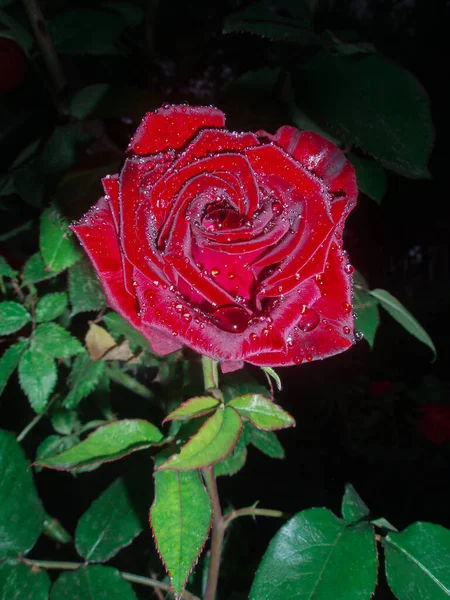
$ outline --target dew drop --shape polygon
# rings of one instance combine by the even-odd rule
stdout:
[[[325,269],[328,270],[331,268],[331,264],[328,262],[326,262],[325,265]]]
[[[188,312],[186,312],[182,314],[183,321],[184,319],[186,322],[190,322],[192,319],[192,317],[190,313]]]
[[[298,365],[302,363],[303,361],[303,356],[301,355],[296,355],[293,360],[296,365]]]
[[[352,310],[352,306],[347,302],[343,302],[342,305],[342,307],[344,311],[344,313],[350,313]]]
[[[304,305],[302,308],[302,314],[300,319],[298,322],[298,326],[301,331],[308,332],[313,330],[319,325],[320,319],[318,313],[314,309],[310,309]]]
[[[350,327],[346,326],[343,329],[344,333],[348,335],[349,333],[350,335]]]
[[[173,337],[177,337],[178,335],[179,334],[175,331],[173,331],[172,334]]]
[[[360,341],[364,338],[364,334],[361,331],[355,330],[354,334],[355,338],[356,341]]]
[[[355,270],[353,266],[351,264],[347,264],[344,268],[344,271],[348,274],[353,274]]]
[[[330,248],[331,251],[333,252],[337,250],[337,246],[335,242],[332,242]]]
[[[283,209],[282,205],[278,202],[274,202],[272,206],[272,211],[275,216],[278,216],[282,213]]]
[[[250,340],[254,342],[255,341],[257,341],[258,337],[259,336],[255,333],[251,333],[249,337],[250,337]]]
[[[263,329],[262,333],[264,334],[262,335],[268,336],[270,332],[269,329],[265,328],[266,329]]]
[[[218,268],[215,268],[211,269],[211,274],[213,277],[217,277],[220,273],[220,270]]]
[[[243,308],[236,306],[226,306],[218,309],[213,313],[213,317],[219,327],[225,331],[232,333],[242,333],[248,327],[249,317],[247,313]]]
[[[307,355],[306,357],[306,361],[308,362],[312,362],[313,358],[313,356],[311,355]]]
[[[231,280],[235,278],[235,274],[230,272],[229,274],[228,272],[227,278]]]

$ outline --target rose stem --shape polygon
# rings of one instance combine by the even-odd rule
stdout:
[[[46,68],[49,74],[54,90],[58,93],[65,87],[66,82],[59,59],[54,47],[53,43],[46,26],[45,20],[37,0],[23,0],[23,4],[26,12],[38,46],[42,54]]]

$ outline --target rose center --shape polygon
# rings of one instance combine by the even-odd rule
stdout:
[[[238,228],[245,224],[246,220],[247,220],[245,216],[241,215],[233,209],[225,205],[221,204],[222,205],[211,205],[207,208],[206,213],[202,220],[202,226],[206,232],[211,232],[234,229]]]

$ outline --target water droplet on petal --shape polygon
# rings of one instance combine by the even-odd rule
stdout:
[[[348,274],[353,274],[355,270],[353,266],[351,264],[347,264],[344,268],[344,271]]]
[[[302,363],[303,361],[303,356],[301,355],[296,355],[293,360],[296,365],[298,365]]]
[[[186,312],[182,314],[182,318],[187,322],[190,322],[192,319],[192,317],[190,313],[188,312]]]
[[[355,338],[356,341],[360,341],[364,338],[364,334],[361,331],[355,330],[354,334]]]
[[[306,361],[309,362],[311,362],[313,360],[313,356],[311,355],[307,355],[306,357]]]
[[[249,337],[252,342],[257,341],[258,337],[259,336],[255,333],[251,333]]]
[[[309,309],[308,307],[304,306],[302,309],[302,314],[300,319],[298,322],[298,326],[301,331],[308,332],[314,330],[319,324],[320,318],[317,312],[313,309]]]
[[[282,204],[278,202],[274,202],[272,206],[272,211],[275,216],[277,216],[281,214],[283,210]]]
[[[348,335],[349,333],[350,335],[350,327],[346,326],[343,329],[344,333]]]
[[[220,270],[218,268],[215,268],[211,269],[211,275],[214,277],[218,276],[220,274]]]
[[[347,302],[343,302],[342,305],[342,307],[344,311],[344,313],[350,313],[352,310],[352,306]]]
[[[225,331],[232,333],[242,333],[248,327],[249,317],[247,313],[243,308],[236,306],[226,306],[218,309],[212,314],[218,326]]]

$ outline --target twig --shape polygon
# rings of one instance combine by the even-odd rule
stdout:
[[[246,516],[250,516],[254,517],[259,516],[263,516],[275,518],[286,518],[290,516],[288,514],[278,510],[252,507],[233,510],[231,512],[224,516],[224,529],[226,529],[233,520],[240,517]]]
[[[77,569],[88,565],[83,563],[60,561],[51,561],[27,559],[23,557],[19,560],[28,566],[40,569],[50,570],[54,569],[59,570],[77,570]],[[174,590],[168,585],[153,579],[125,572],[119,572],[123,579],[131,583],[142,585],[156,589],[162,590],[175,596]],[[186,600],[200,600],[198,597],[186,591],[181,592],[180,597]]]
[[[56,401],[60,397],[56,393],[48,403],[42,412],[36,415],[24,429],[19,434],[16,439],[20,443],[26,436],[35,426],[42,418],[46,414],[50,408]]]
[[[223,543],[225,528],[225,524],[221,509],[216,480],[214,474],[214,467],[210,466],[202,470],[203,475],[208,493],[210,497],[213,514],[209,567],[204,600],[214,600],[216,595],[220,566]]]

